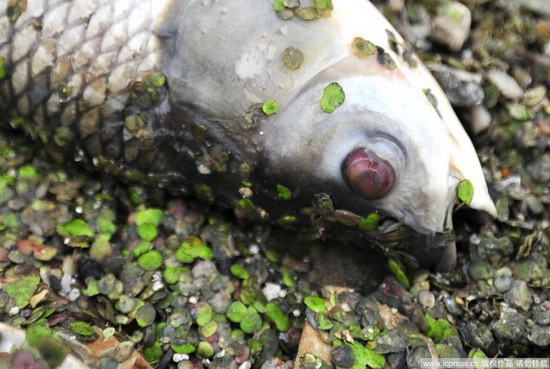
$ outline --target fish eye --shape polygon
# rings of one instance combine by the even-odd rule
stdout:
[[[342,173],[345,180],[350,189],[360,196],[371,200],[383,198],[391,191],[395,184],[397,178],[396,171],[390,162],[381,157],[375,152],[365,147],[359,147],[350,152],[343,161],[342,166]]]

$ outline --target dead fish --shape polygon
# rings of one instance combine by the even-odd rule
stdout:
[[[470,207],[496,215],[474,147],[437,83],[385,18],[366,0],[322,0],[300,5],[291,1],[243,0],[71,0],[1,0],[0,5],[0,65],[4,74],[0,82],[0,113],[3,124],[20,127],[41,141],[59,161],[69,156],[127,180],[168,188],[177,193],[194,193],[200,198],[232,207],[239,216],[266,219],[286,225],[313,223],[317,232],[327,232],[327,223],[346,224],[358,236],[361,227],[381,235],[404,225],[429,239],[450,229],[458,184],[467,178],[474,188]],[[373,213],[379,225],[368,223]]]

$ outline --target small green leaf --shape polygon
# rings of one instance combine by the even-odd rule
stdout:
[[[21,279],[12,282],[7,285],[5,290],[7,294],[15,299],[16,306],[20,308],[25,308],[29,303],[30,299],[33,295],[40,282],[40,277],[35,275],[30,275],[22,277]]]
[[[273,5],[273,9],[276,11],[281,11],[285,10],[284,0],[274,0]]]
[[[138,226],[142,224],[149,223],[154,225],[159,226],[163,218],[164,214],[162,210],[158,209],[150,208],[152,209],[146,209],[138,212],[135,217],[135,221]]]
[[[248,279],[250,276],[249,272],[245,269],[245,267],[239,264],[235,264],[231,266],[230,270],[233,275],[241,279]]]
[[[410,282],[405,272],[401,267],[398,262],[392,259],[388,259],[388,266],[393,275],[396,277],[397,281],[407,288],[410,288]]]
[[[49,328],[45,320],[43,320],[38,322],[27,327],[26,332],[26,339],[29,345],[36,347],[44,338],[53,336],[53,331]]]
[[[254,308],[248,308],[242,319],[239,324],[242,331],[246,333],[252,333],[257,332],[261,328],[262,324],[262,320],[261,318]]]
[[[97,281],[93,280],[91,280],[88,284],[86,289],[82,291],[85,296],[91,297],[99,294],[98,285]]]
[[[322,314],[319,314],[316,316],[318,327],[321,330],[330,330],[334,325],[333,323],[326,315]]]
[[[95,334],[93,327],[89,324],[85,322],[77,321],[78,322],[74,322],[70,323],[71,329],[76,333],[83,336],[91,336]]]
[[[292,197],[292,193],[290,189],[280,184],[277,184],[277,188],[279,195],[280,198],[286,200],[290,199]]]
[[[33,165],[28,164],[23,166],[19,168],[19,177],[22,179],[40,179],[42,176]]]
[[[211,306],[207,304],[205,304],[205,305],[201,307],[197,313],[196,321],[198,326],[200,327],[204,326],[209,323],[212,319],[213,315],[213,312]]]
[[[265,306],[267,317],[272,320],[275,324],[278,330],[282,332],[286,332],[291,326],[290,319],[285,315],[280,307],[274,303],[270,302]]]
[[[214,353],[214,350],[211,344],[205,341],[203,341],[198,344],[197,349],[197,354],[202,357],[207,358],[212,357]]]
[[[473,198],[474,192],[474,188],[472,182],[466,179],[463,180],[459,182],[457,191],[458,197],[461,201],[468,205],[470,204]]]
[[[240,301],[234,301],[229,307],[226,314],[227,314],[228,319],[233,322],[238,323],[242,320],[247,310],[247,307]]]
[[[182,272],[183,272],[189,269],[186,268],[174,267],[169,267],[165,269],[163,273],[164,279],[168,284],[173,284],[179,281],[179,278]]]
[[[108,327],[104,329],[102,333],[104,338],[107,339],[115,335],[116,331],[116,328],[112,327]]]
[[[429,314],[425,314],[424,316],[428,324],[429,328],[427,332],[426,331],[426,336],[430,337],[435,343],[439,343],[440,340],[447,337],[457,335],[457,331],[446,319],[440,318],[436,320],[431,316]]]
[[[200,332],[203,336],[207,338],[212,336],[217,331],[218,327],[218,323],[215,321],[210,321],[209,323],[205,325],[200,328]]]
[[[349,345],[351,346],[355,356],[356,362],[353,366],[353,368],[363,368],[367,366],[374,369],[380,369],[384,368],[385,364],[385,359],[383,355],[379,354],[372,350],[365,347],[359,342],[355,342]]]
[[[312,310],[317,313],[327,313],[328,309],[325,304],[324,300],[320,297],[316,296],[308,296],[304,298],[304,302],[308,308],[309,307]]]
[[[93,237],[95,233],[90,227],[88,223],[81,219],[75,219],[63,225],[58,227],[58,233],[63,236],[69,235],[77,237]]]
[[[189,354],[195,351],[195,345],[185,344],[179,346],[172,344],[171,347],[174,351],[175,352],[179,354]]]
[[[144,223],[138,226],[138,234],[143,240],[147,241],[151,241],[155,238],[157,237],[158,233],[157,227],[155,224],[149,223]]]
[[[359,223],[359,228],[364,230],[371,231],[375,230],[377,227],[380,216],[376,213],[372,213],[367,216],[368,217],[361,218],[360,222]]]
[[[163,255],[158,251],[154,250],[146,253],[142,255],[138,258],[138,265],[143,269],[149,271],[155,270],[162,266],[163,262]]]
[[[268,116],[273,115],[277,113],[279,109],[279,106],[277,102],[273,99],[267,99],[269,100],[265,101],[262,107],[262,111]]]
[[[344,102],[345,98],[345,94],[341,86],[338,83],[334,82],[325,87],[321,102],[321,106],[323,110],[327,113],[331,113]]]

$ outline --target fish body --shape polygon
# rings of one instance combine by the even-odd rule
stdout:
[[[470,207],[496,214],[473,146],[440,87],[394,29],[369,1],[361,0],[316,1],[308,6],[286,7],[283,2],[262,0],[119,0],[115,1],[63,0],[1,0],[0,5],[0,60],[7,75],[0,82],[0,110],[3,124],[17,125],[42,141],[57,158],[71,156],[123,178],[168,188],[177,193],[192,193],[211,202],[233,207],[240,216],[263,218],[288,225],[326,219],[356,226],[371,213],[395,220],[423,235],[442,233],[452,224],[450,218],[458,183],[467,178],[475,189]]]

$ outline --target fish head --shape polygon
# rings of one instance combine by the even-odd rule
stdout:
[[[318,194],[328,194],[335,207],[362,216],[373,211],[386,215],[422,234],[444,233],[451,225],[451,214],[459,182],[467,178],[474,186],[473,208],[495,213],[475,150],[438,84],[415,56],[413,66],[405,56],[404,41],[372,4],[363,0],[332,0],[333,8],[329,16],[311,21],[296,19],[283,20],[278,18],[270,3],[247,1],[213,2],[191,2],[186,6],[177,26],[180,37],[176,42],[175,55],[166,71],[174,104],[185,104],[192,100],[194,107],[209,116],[225,121],[224,132],[242,130],[238,122],[251,109],[268,100],[276,100],[280,108],[275,114],[266,116],[252,129],[239,136],[233,144],[244,152],[254,147],[258,159],[255,163],[267,178],[254,186],[281,184],[292,189],[296,214]],[[330,113],[324,108],[325,90],[330,86],[340,89],[344,98]],[[301,55],[300,62],[290,66],[286,58],[290,50]],[[356,40],[368,42],[373,51],[364,56]],[[436,100],[437,106],[432,105],[430,96]],[[256,14],[253,18],[249,13],[252,8]]]
[[[270,167],[281,177],[286,177],[313,193],[328,192],[336,207],[362,214],[372,208],[397,219],[421,233],[443,232],[447,222],[448,210],[454,203],[457,184],[462,178],[450,168],[451,156],[444,127],[438,114],[423,92],[412,88],[402,75],[386,69],[373,58],[370,63],[352,56],[324,71],[302,89],[289,104],[264,124],[265,147]],[[331,113],[324,112],[321,105],[325,89],[332,84],[340,87],[345,97],[344,102]]]

